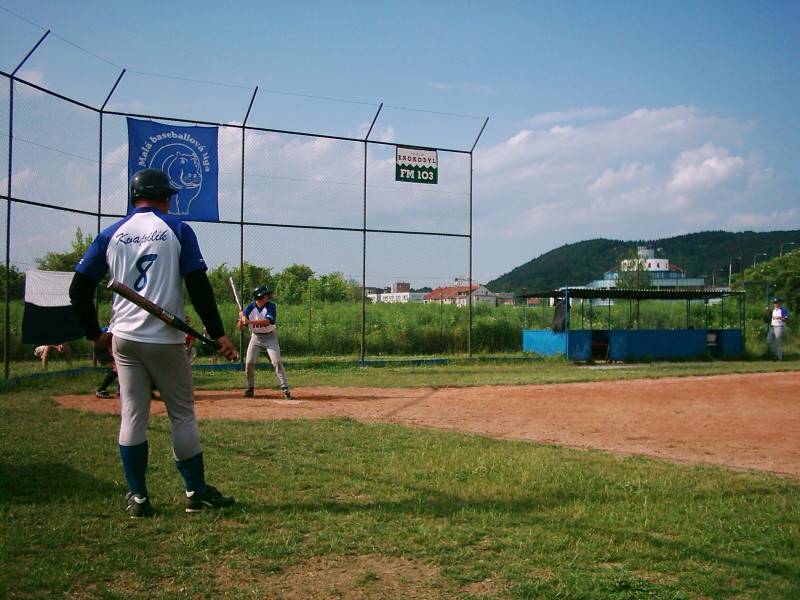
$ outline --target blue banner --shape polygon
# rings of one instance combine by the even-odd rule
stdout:
[[[218,200],[218,127],[177,126],[128,118],[128,142],[129,146],[128,171],[129,180],[137,172],[145,168],[158,168],[168,174],[171,186],[180,191],[171,197],[169,212],[185,220],[200,221],[219,221]]]

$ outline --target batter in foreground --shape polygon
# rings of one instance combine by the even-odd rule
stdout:
[[[230,361],[238,358],[236,350],[225,334],[195,233],[187,224],[168,214],[170,196],[176,193],[165,173],[156,169],[143,169],[130,178],[130,194],[133,210],[125,217],[100,233],[77,265],[69,295],[87,336],[98,347],[111,348],[117,368],[121,398],[121,420],[119,436],[119,451],[129,490],[125,509],[132,518],[153,516],[146,481],[148,454],[147,432],[152,386],[157,386],[171,421],[173,453],[176,465],[185,482],[185,512],[193,512],[234,505],[234,498],[223,494],[205,481],[204,461],[195,414],[192,374],[184,343],[185,335],[121,296],[115,294],[112,310],[113,317],[108,332],[101,332],[94,304],[95,287],[106,273],[179,317],[184,318],[183,282],[210,336],[218,342],[220,353]]]

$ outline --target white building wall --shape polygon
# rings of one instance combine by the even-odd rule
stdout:
[[[496,295],[485,287],[484,286],[480,286],[472,292],[472,298],[473,304],[484,303],[492,306],[496,306]],[[456,304],[459,306],[465,306],[469,304],[469,299],[467,295],[457,297]]]
[[[410,292],[401,292],[397,293],[382,293],[380,301],[386,303],[396,303],[423,302],[425,294],[424,293]]]

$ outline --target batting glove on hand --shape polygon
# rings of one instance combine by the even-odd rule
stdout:
[[[93,342],[96,347],[103,348],[110,350],[112,341],[112,334],[107,332],[103,332],[98,337],[93,340]]]

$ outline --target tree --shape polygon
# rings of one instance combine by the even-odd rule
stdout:
[[[92,236],[88,234],[84,235],[81,229],[77,228],[69,250],[62,252],[49,252],[43,257],[38,258],[35,260],[37,267],[41,270],[50,271],[73,272],[78,263],[90,246],[93,240]],[[106,287],[109,280],[109,274],[105,274],[98,284],[97,291],[97,297],[100,302],[107,302],[111,300],[112,296],[112,292]]]
[[[270,268],[257,266],[245,261],[242,268],[238,267],[230,268],[226,263],[222,263],[208,272],[208,277],[216,298],[218,302],[232,299],[232,293],[229,278],[232,277],[239,293],[242,294],[242,288],[245,294],[241,298],[244,308],[252,299],[252,290],[262,284],[274,288],[275,280]],[[243,271],[245,280],[240,277]]]
[[[771,295],[781,297],[790,311],[795,312],[800,310],[800,251],[794,251],[758,264],[755,268],[746,269],[742,283],[750,281],[763,282],[771,287]]]
[[[235,268],[232,269],[232,275],[236,282],[243,280],[244,288],[247,295],[252,299],[251,293],[253,289],[261,285],[265,285],[274,290],[276,286],[276,279],[269,267],[262,267],[246,262],[243,263],[243,269]],[[244,298],[241,300],[246,303],[248,300]]]
[[[279,298],[281,302],[288,304],[303,304],[307,299],[308,282],[314,275],[313,270],[308,266],[295,263],[285,269],[275,277],[275,295]]]
[[[219,265],[209,270],[207,273],[208,278],[214,293],[215,298],[219,303],[228,299],[232,299],[232,293],[230,287],[229,278],[233,274],[225,261]],[[238,280],[234,277],[234,283],[238,286]]]
[[[91,244],[93,239],[91,235],[84,235],[79,227],[77,229],[69,251],[63,252],[49,252],[43,257],[35,259],[36,265],[40,270],[51,271],[59,271],[72,272]]]
[[[6,278],[7,273],[9,277],[9,300],[20,300],[24,298],[24,273],[20,272],[14,264],[7,270],[4,264],[0,266],[0,297],[5,298]]]
[[[348,300],[351,296],[350,284],[345,279],[341,272],[335,272],[321,276],[315,280],[313,287],[313,292],[312,296],[316,302],[342,302]]]

